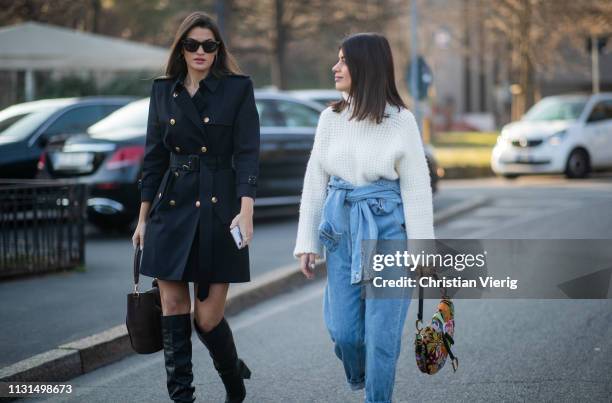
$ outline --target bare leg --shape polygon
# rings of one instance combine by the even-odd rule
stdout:
[[[182,281],[158,280],[157,279],[159,287],[162,306],[162,312],[164,316],[190,313],[191,307],[191,302],[189,292],[189,287],[187,282]]]
[[[196,297],[198,289],[198,285],[197,282],[194,286],[194,300],[195,304],[194,311],[194,318],[199,328],[205,332],[208,332],[215,328],[224,317],[224,313],[225,303],[229,287],[229,284],[225,283],[212,283],[209,287],[209,295],[205,300],[201,301]]]

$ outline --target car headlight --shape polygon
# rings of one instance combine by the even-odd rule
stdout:
[[[503,145],[509,143],[510,143],[510,141],[508,137],[502,134],[500,134],[497,138],[497,144],[499,145]]]
[[[567,130],[563,130],[556,133],[555,133],[547,138],[549,144],[554,145],[559,145],[564,139],[567,135]]]

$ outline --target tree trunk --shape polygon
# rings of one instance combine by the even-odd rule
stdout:
[[[288,38],[287,37],[287,30],[283,21],[284,9],[284,0],[274,0],[275,4],[274,26],[275,34],[275,38],[273,38],[273,44],[271,58],[271,80],[273,85],[280,89],[287,89],[286,67],[285,58]]]
[[[521,90],[517,100],[518,103],[516,111],[521,117],[533,103],[534,99],[534,88],[533,81],[534,69],[530,53],[530,36],[532,11],[531,6],[531,0],[522,0],[522,5],[520,13],[519,47],[518,83],[519,83]]]

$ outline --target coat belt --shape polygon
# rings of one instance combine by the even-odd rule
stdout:
[[[223,168],[232,168],[232,155],[222,155],[218,156],[201,154],[179,154],[171,152],[170,155],[169,168],[172,170],[176,169],[190,171],[197,171],[199,178],[199,196],[201,200],[209,200],[213,195],[213,191],[214,171]],[[214,269],[218,270],[221,268],[212,268],[212,256],[211,258],[213,240],[212,237],[211,223],[213,219],[213,205],[205,201],[197,210],[200,218],[198,227],[200,244],[197,246],[205,248],[200,255],[200,260],[205,268],[205,271],[200,273],[198,283],[198,293],[197,298],[201,300],[206,299],[208,295],[211,276]],[[175,175],[171,175],[172,181]]]
[[[192,171],[200,171],[200,164],[205,164],[209,169],[214,170],[225,168],[232,168],[232,155],[218,155],[220,156],[197,154],[179,154],[171,152],[170,155],[169,167],[171,168]]]

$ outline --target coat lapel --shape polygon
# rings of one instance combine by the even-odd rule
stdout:
[[[197,128],[205,137],[207,144],[209,139],[208,140],[207,134],[198,112],[189,94],[185,89],[182,88],[178,89],[174,90],[177,91],[177,96],[173,97],[177,105],[181,111]]]
[[[205,127],[197,109],[187,90],[184,88],[183,83],[185,77],[183,73],[176,79],[172,88],[172,92],[171,96],[178,107],[198,129],[203,135],[208,145],[210,142]],[[210,74],[200,82],[200,87],[198,91],[205,91],[202,84],[206,86],[211,93],[214,93],[218,86],[219,79]]]

